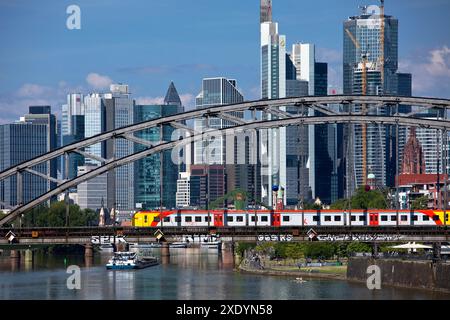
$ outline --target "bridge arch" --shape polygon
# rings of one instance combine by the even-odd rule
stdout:
[[[450,105],[450,100],[427,98],[417,98],[374,96],[327,96],[323,97],[308,97],[288,98],[273,100],[261,100],[195,110],[162,118],[151,120],[106,132],[60,148],[0,172],[0,181],[13,175],[26,171],[32,171],[30,168],[36,165],[71,152],[79,152],[89,156],[80,149],[110,139],[122,138],[147,146],[148,149],[117,159],[103,159],[101,166],[87,173],[68,181],[57,181],[61,183],[55,188],[27,203],[14,208],[7,216],[0,220],[0,226],[12,221],[24,212],[70,188],[113,169],[165,150],[171,149],[180,144],[202,140],[209,133],[195,133],[188,139],[164,142],[156,144],[135,137],[132,133],[150,128],[165,125],[169,125],[192,132],[192,130],[178,121],[182,121],[206,116],[222,118],[237,123],[233,127],[215,130],[212,134],[232,134],[248,130],[256,130],[290,126],[295,125],[312,125],[338,123],[373,123],[385,125],[392,125],[417,126],[443,130],[447,132],[450,128],[450,120],[437,120],[418,118],[414,117],[419,111],[412,112],[404,115],[382,116],[348,112],[337,112],[326,106],[330,104],[368,104],[378,108],[385,106],[412,105],[426,109],[435,108],[441,110],[445,114]],[[231,116],[229,112],[246,110],[260,111],[275,115],[278,119],[271,120],[249,121]],[[308,116],[291,114],[277,108],[291,106],[314,109],[325,116]]]

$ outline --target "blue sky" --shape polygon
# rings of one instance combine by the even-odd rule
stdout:
[[[0,0],[0,33],[1,37],[0,56],[0,123],[13,121],[26,112],[29,104],[49,104],[58,112],[68,92],[104,92],[111,81],[129,84],[134,97],[144,102],[159,102],[169,84],[173,80],[186,105],[192,107],[194,98],[200,90],[202,77],[223,76],[237,79],[239,87],[247,100],[259,98],[259,0],[162,0],[38,0]],[[414,95],[450,97],[450,0],[386,0],[386,13],[399,19],[399,47],[400,71],[414,73]],[[303,1],[294,0],[273,0],[273,14],[281,33],[287,35],[288,45],[297,42],[311,42],[316,44],[319,60],[329,62],[330,85],[341,86],[342,34],[342,23],[348,16],[359,14],[358,5],[378,3],[375,1],[345,0],[338,1],[326,0]],[[81,9],[81,30],[67,30],[66,25],[66,7],[76,3]]]

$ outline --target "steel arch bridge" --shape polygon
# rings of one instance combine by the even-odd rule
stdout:
[[[318,97],[300,97],[269,100],[262,100],[198,109],[178,114],[151,120],[105,132],[62,147],[19,164],[0,172],[0,182],[14,175],[17,175],[18,205],[12,208],[10,213],[0,220],[0,226],[10,222],[33,207],[79,184],[113,169],[128,164],[156,153],[193,142],[202,140],[210,135],[223,134],[233,135],[248,130],[255,130],[275,128],[297,125],[311,125],[345,123],[350,124],[375,124],[430,128],[440,130],[446,133],[450,130],[450,122],[447,118],[447,112],[450,108],[450,100],[418,97],[335,95]],[[100,166],[93,170],[72,179],[59,180],[32,169],[35,166],[64,155],[66,161],[69,153],[76,153],[100,162]],[[83,148],[102,142],[116,139],[123,139],[144,146],[144,150],[117,159],[114,157],[107,159],[86,152]],[[58,186],[24,205],[21,200],[22,174],[27,172],[56,183]],[[183,130],[189,134],[188,138],[180,140],[152,142],[136,137],[133,133],[152,128],[161,128],[164,124]],[[196,132],[182,123],[187,120],[212,117],[222,119],[234,124],[234,126],[210,132]],[[443,116],[439,119],[423,119],[415,115],[430,109],[438,109]],[[230,112],[247,111],[252,112],[253,120],[247,120],[233,116]],[[402,105],[415,107],[414,111],[404,114],[399,113],[399,109]],[[389,108],[389,115],[378,115],[372,113],[382,108]],[[356,112],[352,105],[368,105],[364,113],[360,111]],[[269,117],[260,117],[264,120],[257,120],[256,112],[260,112]],[[342,105],[344,111],[335,111],[334,105]],[[313,110],[319,116],[308,116],[308,110]],[[297,113],[291,111],[293,106]],[[286,107],[291,107],[288,113]],[[0,205],[8,206],[1,202]]]

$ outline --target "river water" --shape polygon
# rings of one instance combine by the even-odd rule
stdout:
[[[175,300],[179,299],[250,300],[273,299],[341,299],[345,300],[358,299],[450,299],[450,295],[434,293],[427,291],[384,287],[380,290],[369,291],[364,284],[358,284],[337,280],[309,280],[305,283],[296,283],[293,277],[264,276],[238,273],[234,271],[232,262],[218,254],[217,250],[201,248],[190,248],[186,249],[171,249],[170,262],[141,270],[122,271],[107,271],[104,266],[112,253],[96,253],[94,258],[87,265],[83,255],[68,256],[35,254],[34,262],[21,260],[20,264],[5,256],[0,256],[0,300],[11,299],[119,299],[130,300],[152,299]],[[81,290],[71,290],[67,289],[67,279],[71,275],[65,272],[68,265],[78,265],[81,269]],[[159,256],[159,249],[154,249],[153,254]]]

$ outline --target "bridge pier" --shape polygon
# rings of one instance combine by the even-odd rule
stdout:
[[[376,244],[375,241],[372,245],[372,255],[373,257],[377,257],[378,255],[379,250],[379,246],[377,242]]]
[[[435,263],[441,261],[441,244],[440,242],[436,242],[434,243],[433,244],[433,262]]]
[[[92,243],[86,243],[85,246],[85,258],[93,258],[93,247]]]
[[[162,243],[161,252],[161,256],[162,264],[169,264],[170,262],[170,252],[169,243],[165,241],[163,242]]]
[[[20,250],[11,250],[10,253],[10,258],[15,260],[19,260],[20,262],[21,255]]]
[[[219,248],[219,252],[222,265],[223,266],[230,267],[234,267],[235,259],[234,260],[235,257],[234,242],[222,242],[221,246]]]

